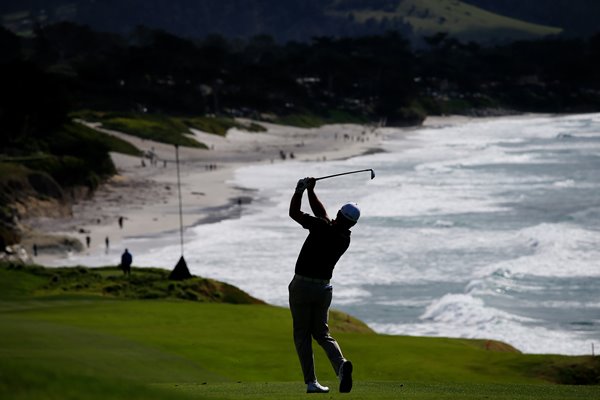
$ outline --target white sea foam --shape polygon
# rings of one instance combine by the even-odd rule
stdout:
[[[533,322],[531,320],[486,307],[484,301],[469,294],[447,294],[429,305],[419,319],[425,321],[432,321],[438,323],[446,323],[456,325],[461,325],[474,327],[478,330],[484,329],[484,325],[497,325],[502,324],[506,321]]]
[[[431,302],[427,299],[410,298],[412,299],[406,299],[378,301],[376,303],[380,305],[388,306],[405,307],[409,308],[416,307],[425,307]]]
[[[420,318],[420,322],[409,324],[375,323],[369,324],[378,331],[389,334],[397,334],[417,336],[433,336],[488,339],[493,339],[509,343],[521,351],[528,353],[589,354],[590,348],[590,342],[584,336],[574,333],[549,329],[540,325],[538,321],[497,310],[486,306],[484,301],[467,294],[448,294],[430,304]]]
[[[514,234],[516,238],[528,243],[534,250],[531,254],[523,255],[519,257],[506,259],[493,263],[478,271],[478,276],[486,276],[498,270],[510,271],[510,273],[548,277],[600,277],[600,236],[600,232],[587,230],[570,224],[551,224],[546,223],[524,229]]]
[[[569,187],[573,187],[576,185],[575,180],[571,179],[566,179],[568,180],[564,180],[558,181],[553,183],[554,186],[564,188]]]

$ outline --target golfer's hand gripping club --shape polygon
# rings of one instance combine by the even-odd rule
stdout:
[[[295,188],[296,193],[302,193],[307,189],[311,190],[314,189],[316,183],[316,179],[312,177],[307,177],[302,179],[301,179],[297,182],[296,189]]]
[[[299,180],[298,181],[295,190],[296,193],[303,193],[308,187],[308,179],[310,178],[303,178]]]

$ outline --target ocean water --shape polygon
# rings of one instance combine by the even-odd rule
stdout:
[[[455,126],[432,126],[405,132],[389,128],[382,129],[384,152],[339,161],[323,162],[290,162],[239,168],[232,183],[253,190],[254,201],[240,209],[240,217],[186,229],[185,256],[192,273],[227,281],[272,304],[287,306],[287,285],[293,275],[295,261],[307,233],[286,215],[296,181],[304,176],[321,176],[356,169],[373,168],[378,176],[370,181],[368,172],[318,182],[316,190],[332,217],[345,201],[357,202],[362,210],[361,220],[353,229],[351,246],[334,271],[334,306],[365,321],[378,332],[392,334],[498,339],[528,353],[591,354],[593,344],[600,350],[600,114],[564,116],[526,116],[476,120]],[[175,264],[179,251],[178,237],[162,238],[129,238],[123,246],[146,249],[142,254],[136,251],[135,265]],[[90,266],[95,260],[79,259]],[[302,208],[310,211],[306,199]]]

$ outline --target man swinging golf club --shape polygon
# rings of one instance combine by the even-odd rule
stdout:
[[[360,211],[356,204],[349,203],[342,206],[334,220],[330,220],[324,207],[314,191],[316,178],[299,179],[290,203],[289,216],[309,232],[296,262],[294,278],[289,285],[289,302],[293,320],[293,330],[295,346],[299,357],[308,393],[327,393],[330,389],[318,383],[315,372],[312,345],[312,337],[324,349],[340,381],[339,392],[350,392],[352,385],[352,363],[344,358],[337,342],[329,333],[328,314],[332,298],[332,287],[330,283],[334,266],[350,245],[350,228],[355,225],[360,215]],[[308,192],[308,200],[314,216],[301,212],[301,204],[304,190]]]

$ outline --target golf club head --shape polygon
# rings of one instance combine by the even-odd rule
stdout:
[[[375,173],[373,169],[369,170],[371,171],[371,180],[375,178]]]

